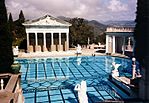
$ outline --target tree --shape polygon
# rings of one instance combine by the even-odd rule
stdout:
[[[87,22],[88,24],[88,22],[81,18],[73,18],[72,20],[71,18],[69,22],[73,25],[70,27],[70,35],[71,33],[70,38],[70,43],[75,45],[80,44],[87,45],[88,41],[88,36],[90,39],[92,43],[94,36],[93,31],[93,27],[88,25]]]
[[[1,0],[0,3],[0,17],[1,23],[0,21],[0,26],[4,26],[2,25],[5,24],[7,21],[7,16],[5,4],[5,0]]]
[[[104,32],[102,35],[98,35],[96,38],[95,43],[97,44],[99,41],[101,44],[105,44],[106,40],[106,34]]]
[[[9,15],[8,21],[11,34],[13,35],[13,30],[14,32],[15,27],[11,13]]]
[[[19,20],[22,24],[25,20],[25,18],[22,10],[21,9],[19,16]]]
[[[134,33],[134,38],[136,42],[135,45],[135,49],[134,54],[135,52],[135,57],[136,57],[140,64],[140,66],[142,77],[139,84],[140,84],[139,87],[139,95],[140,99],[143,99],[145,101],[149,101],[149,91],[148,93],[149,87],[149,74],[148,76],[149,72],[149,0],[138,0],[137,4],[136,21],[136,25]]]
[[[136,18],[135,22],[136,20],[136,25],[134,33],[134,37],[136,42],[135,45],[135,49],[134,54],[135,52],[135,56],[140,63],[142,67],[143,66],[146,64],[144,64],[145,60],[144,61],[146,54],[147,56],[149,52],[148,48],[146,47],[149,42],[148,43],[149,36],[148,32],[149,33],[148,29],[149,31],[148,27],[149,29],[149,14],[148,10],[149,10],[147,5],[149,4],[143,0],[138,0],[137,7]]]
[[[7,13],[5,5],[5,0],[0,0],[0,73],[9,72],[11,72],[11,66],[13,63],[13,59],[12,44],[12,35],[10,35],[8,21],[7,17]]]
[[[13,22],[12,14],[10,12],[8,22],[10,23],[14,23]]]
[[[11,36],[12,34],[13,42],[15,42],[16,36],[15,29],[15,25],[11,14],[10,12],[8,20]]]
[[[19,46],[21,43],[22,42],[23,42],[25,38],[26,40],[26,36],[25,27],[21,24],[24,23],[25,20],[24,15],[22,10],[21,10],[19,15],[19,19],[14,22],[15,27],[14,25],[15,28],[13,32],[14,36],[13,45],[15,45]]]

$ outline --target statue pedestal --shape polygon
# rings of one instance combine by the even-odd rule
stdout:
[[[28,52],[33,52],[34,50],[33,51],[33,46],[31,44],[28,48]]]
[[[117,70],[113,70],[112,72],[112,76],[115,77],[115,76],[119,76],[119,71]]]
[[[56,45],[51,45],[51,51],[56,51]]]
[[[35,46],[35,52],[41,52],[41,47],[42,46],[39,45]]]
[[[63,51],[63,45],[58,45],[58,51]]]
[[[46,52],[47,50],[46,46],[43,46],[43,51]]]

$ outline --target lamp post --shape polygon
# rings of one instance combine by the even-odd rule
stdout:
[[[90,44],[90,40],[88,36],[88,46]]]
[[[1,79],[1,90],[5,89],[4,88],[4,81],[5,80]]]
[[[136,76],[136,58],[132,58],[132,78],[133,80]]]

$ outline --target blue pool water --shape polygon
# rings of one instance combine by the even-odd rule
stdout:
[[[120,63],[121,65],[119,68],[120,75],[123,76],[131,77],[131,60],[127,59],[108,56],[83,56],[81,57],[77,57],[55,58],[45,58],[23,59],[16,59],[20,64],[21,62],[21,73],[22,71],[21,83],[23,90],[23,94],[25,98],[25,103],[78,103],[78,98],[77,93],[74,89],[75,85],[83,80],[87,81],[87,94],[89,102],[89,103],[93,103],[110,99],[115,100],[120,100],[128,98],[131,98],[121,90],[111,83],[108,79],[110,73],[113,68],[112,66],[112,62]]]

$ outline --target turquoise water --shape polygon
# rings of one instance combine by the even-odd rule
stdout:
[[[129,98],[129,96],[119,89],[112,84],[108,79],[109,73],[110,75],[112,68],[113,70],[112,63],[113,62],[120,63],[121,65],[119,68],[120,75],[123,76],[131,77],[131,60],[127,59],[120,58],[108,56],[83,56],[82,57],[78,57],[56,58],[45,58],[23,59],[16,59],[20,64],[21,62],[21,73],[22,71],[21,84],[23,89],[23,93],[25,97],[25,103],[78,103],[78,98],[77,93],[74,89],[75,85],[83,80],[87,81],[87,94],[89,102],[90,103],[94,103],[98,101],[103,101],[108,99],[117,100],[121,100],[127,98]]]

